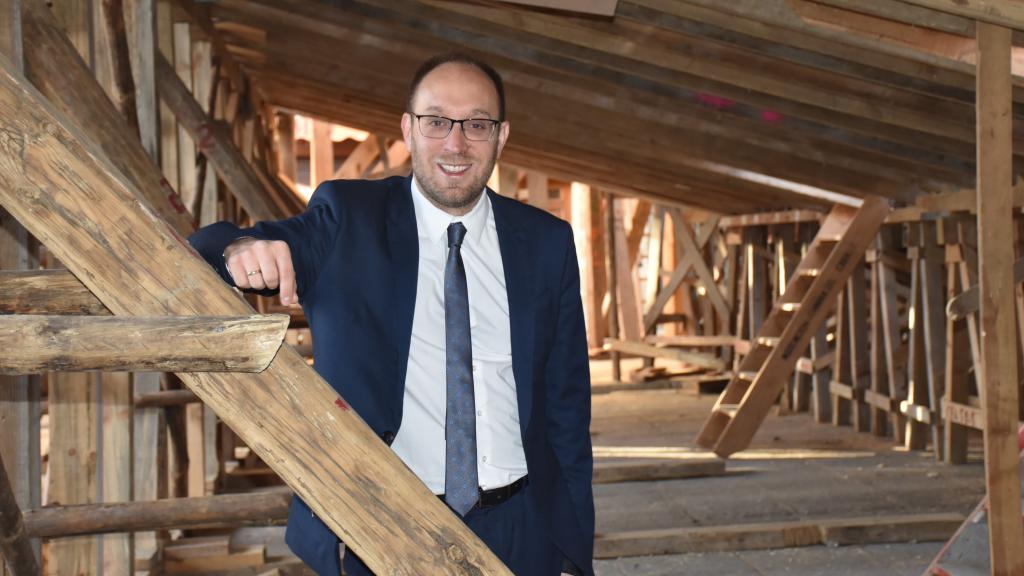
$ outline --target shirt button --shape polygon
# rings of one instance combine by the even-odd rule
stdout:
[[[486,463],[487,461],[487,457],[486,455],[482,457],[482,461]]]
[[[483,413],[483,411],[481,410],[477,410],[477,416],[482,417]]]

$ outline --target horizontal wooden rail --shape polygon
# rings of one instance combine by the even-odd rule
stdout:
[[[165,316],[143,317],[120,317],[0,315],[0,374],[31,374],[52,371],[104,370],[109,371],[236,372],[259,372],[265,369],[280,349],[289,321],[288,315],[257,315],[238,317],[183,317]]]
[[[61,269],[48,270],[17,271],[9,270],[0,271],[0,314],[49,314],[110,315],[109,310],[69,271]]]

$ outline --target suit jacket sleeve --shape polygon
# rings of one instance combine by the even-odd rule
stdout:
[[[291,254],[297,282],[297,292],[300,299],[314,286],[320,270],[320,264],[324,262],[336,241],[343,215],[339,209],[339,193],[334,182],[326,181],[319,186],[311,199],[305,212],[288,220],[260,222],[250,228],[240,228],[232,223],[223,221],[202,228],[189,236],[189,242],[228,284],[234,285],[223,258],[223,252],[234,241],[247,236],[263,240],[282,240],[288,244]],[[277,290],[256,291],[264,295],[275,295]]]
[[[590,435],[591,397],[588,353],[580,291],[579,271],[571,229],[566,223],[563,228],[563,249],[565,253],[562,266],[555,338],[545,370],[549,439],[568,487],[584,536],[592,540],[594,532],[594,510],[592,486],[593,459]]]

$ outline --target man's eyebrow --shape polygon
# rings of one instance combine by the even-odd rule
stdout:
[[[484,115],[489,118],[493,118],[491,114],[488,110],[484,109],[478,109],[480,108],[472,110],[472,114],[476,115],[480,114]]]

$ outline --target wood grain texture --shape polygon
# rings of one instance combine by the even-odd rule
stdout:
[[[31,270],[24,271],[0,270],[0,314],[53,314],[110,315],[109,310],[72,274],[66,270],[56,269],[52,270]]]
[[[261,372],[270,363],[281,346],[289,321],[288,315],[255,315],[243,317],[105,317],[18,315],[0,315],[0,374],[31,374],[49,371],[84,371],[88,370],[186,372]]]
[[[15,497],[2,457],[0,455],[0,559],[6,560],[8,566],[14,576],[35,576],[40,572],[23,520],[22,513]]]
[[[186,384],[308,503],[321,519],[379,574],[508,574],[507,568],[444,506],[326,383],[293,351],[284,347],[265,372],[257,375],[223,374],[181,374]],[[116,315],[251,315],[251,308],[167,226],[142,206],[138,193],[84,136],[4,62],[0,60],[0,203],[32,231]]]
[[[989,546],[993,576],[1024,574],[1024,528],[1021,521],[1021,496],[1018,437],[1018,378],[1013,266],[1014,259],[1013,228],[1012,175],[1010,29],[979,22],[977,28],[979,54],[977,83],[978,249],[980,299],[979,330],[981,361],[979,387],[983,386],[985,472],[989,504]],[[986,3],[967,1],[975,6]]]

